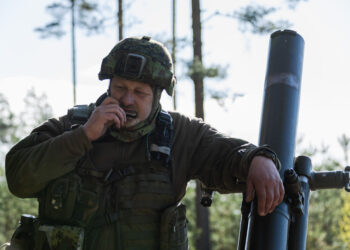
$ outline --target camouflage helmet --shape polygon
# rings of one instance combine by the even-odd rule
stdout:
[[[145,37],[139,38],[133,37],[125,39],[119,42],[103,60],[98,76],[100,80],[109,79],[113,78],[113,76],[118,76],[126,79],[144,82],[162,89],[165,89],[170,96],[172,95],[174,86],[176,82],[176,79],[173,72],[173,66],[171,57],[167,49],[159,42],[153,40],[149,37],[143,36]]]

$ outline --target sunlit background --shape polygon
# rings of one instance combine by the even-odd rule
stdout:
[[[226,78],[205,79],[205,120],[219,130],[234,137],[242,138],[254,143],[258,142],[269,41],[269,34],[261,35],[252,34],[247,27],[242,26],[234,19],[216,13],[230,14],[249,4],[259,4],[266,7],[275,7],[278,11],[268,16],[273,20],[286,19],[292,24],[290,28],[298,32],[305,39],[305,48],[297,136],[298,140],[296,154],[306,150],[313,152],[317,149],[327,149],[311,156],[316,170],[340,170],[348,163],[349,152],[340,146],[339,139],[342,135],[350,141],[350,76],[349,71],[350,45],[350,0],[215,0],[201,0],[201,9],[203,52],[203,62],[206,67],[219,65],[226,70]],[[0,112],[4,112],[3,97],[7,100],[16,118],[15,123],[9,123],[10,127],[17,129],[17,125],[27,129],[35,117],[25,114],[31,105],[25,104],[29,93],[33,93],[40,98],[37,107],[46,102],[51,106],[53,115],[57,117],[65,114],[73,105],[72,58],[69,13],[65,17],[63,28],[67,34],[60,39],[53,38],[43,39],[33,30],[53,20],[44,8],[53,2],[69,3],[70,0],[55,1],[39,0],[0,0]],[[77,81],[76,104],[84,104],[94,102],[107,89],[108,81],[100,82],[97,78],[101,62],[118,40],[118,32],[116,23],[117,0],[96,0],[103,9],[108,25],[100,35],[86,36],[84,31],[76,28]],[[307,249],[349,249],[350,239],[350,198],[344,190],[323,190],[312,193],[310,200]],[[124,0],[124,37],[146,35],[169,44],[172,34],[172,0]],[[176,71],[178,82],[176,89],[177,97],[177,111],[194,116],[194,93],[192,80],[187,76],[188,64],[193,58],[192,41],[191,0],[176,0],[176,36],[185,42],[178,43]],[[215,249],[232,249],[237,242],[239,228],[241,195],[216,195],[210,211],[211,242]],[[4,157],[9,147],[20,138],[12,138],[0,146],[0,244],[10,239],[21,213],[37,214],[37,204],[35,199],[18,199],[9,193],[5,178]],[[194,241],[199,232],[195,222],[194,182],[190,182],[184,202],[187,206],[190,246],[194,246]],[[161,102],[165,109],[173,111],[173,101],[164,93]],[[218,100],[210,98],[214,92],[226,93],[226,98]],[[0,131],[0,139],[6,138],[6,124],[1,124],[5,129]],[[287,2],[299,2],[294,9],[288,7]],[[0,120],[6,118],[6,114],[0,113]]]
[[[305,51],[298,128],[298,137],[303,139],[302,145],[329,146],[329,153],[342,160],[343,154],[336,139],[343,134],[350,135],[350,97],[350,76],[349,71],[350,45],[350,2],[346,0],[317,0],[301,1],[294,10],[288,8],[279,1],[266,1],[258,3],[281,8],[272,18],[285,18],[293,24],[291,28],[299,33],[305,40]],[[203,61],[205,65],[221,65],[227,68],[227,78],[205,80],[207,90],[223,90],[230,94],[224,101],[224,107],[207,95],[205,106],[205,120],[225,133],[257,143],[259,131],[264,81],[268,51],[269,35],[254,35],[249,32],[242,33],[237,22],[233,19],[212,15],[217,11],[229,13],[254,1],[240,1],[224,0],[218,1],[202,0]],[[12,110],[19,113],[24,107],[23,99],[29,89],[33,88],[37,94],[46,94],[55,116],[64,115],[73,104],[69,15],[67,16],[65,29],[68,33],[59,40],[53,38],[41,39],[34,29],[47,23],[51,18],[45,10],[48,1],[42,0],[31,1],[14,0],[0,2],[0,28],[1,32],[0,47],[0,91],[8,100]],[[111,19],[111,24],[102,35],[85,36],[84,32],[77,30],[77,104],[93,103],[107,88],[107,82],[101,82],[96,78],[102,58],[108,53],[117,41],[117,27]],[[124,37],[147,35],[164,41],[171,39],[171,1],[159,0],[126,1]],[[192,50],[190,45],[178,50],[177,74],[178,78],[177,93],[178,111],[194,116],[193,82],[186,76],[186,66],[180,61],[191,59]],[[179,38],[192,39],[190,1],[177,0],[176,33]],[[111,16],[116,10],[116,1],[100,1],[110,8]],[[173,109],[171,99],[163,95],[162,104],[167,109]]]

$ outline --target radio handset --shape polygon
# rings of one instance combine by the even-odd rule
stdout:
[[[110,97],[110,92],[108,89],[107,92],[106,92],[99,97],[96,102],[95,105],[98,106],[104,101],[104,99],[108,97],[109,95]]]

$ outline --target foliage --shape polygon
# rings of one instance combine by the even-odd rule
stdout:
[[[350,197],[348,193],[343,192],[341,195],[343,201],[343,205],[341,208],[341,219],[339,223],[340,225],[340,236],[342,240],[347,247],[349,247],[350,245]],[[344,134],[338,138],[338,141],[343,150],[345,163],[349,165],[349,160],[348,156],[350,147],[350,137],[349,137]]]
[[[343,134],[338,138],[338,142],[343,150],[345,163],[348,164],[349,164],[349,157],[348,157],[350,146],[350,137],[349,137],[344,134]]]
[[[208,66],[210,67],[205,67],[201,61],[196,57],[195,57],[193,61],[187,63],[188,70],[187,75],[188,76],[193,80],[196,76],[198,76],[202,78],[211,78],[224,79],[226,76],[226,74],[228,66],[214,65]],[[210,97],[216,100],[220,106],[224,107],[224,101],[228,96],[228,92],[226,91],[222,91],[215,89],[208,89],[208,93]]]
[[[339,221],[340,229],[340,237],[346,246],[348,250],[350,246],[350,197],[348,193],[343,192],[341,195],[344,204],[343,205],[341,208],[341,212],[342,216],[340,222]]]
[[[186,206],[186,214],[188,221],[188,231],[189,245],[189,249],[195,249],[195,241],[200,232],[196,227],[195,214],[195,204],[196,200],[195,193],[196,183],[192,180],[188,185],[186,192],[186,194],[182,201]]]
[[[239,24],[239,28],[242,33],[248,31],[254,34],[268,34],[276,30],[289,28],[292,24],[286,20],[271,21],[266,18],[268,15],[277,11],[277,8],[269,7],[267,8],[263,6],[259,5],[249,5],[235,12],[230,16],[238,20]]]
[[[314,249],[326,249],[333,250],[347,249],[340,237],[339,230],[339,223],[341,219],[341,208],[343,203],[341,198],[341,194],[345,190],[319,190],[314,192],[313,192],[310,198],[309,214],[308,231],[307,246],[306,248],[311,250]]]
[[[19,125],[20,124],[16,123],[16,119],[15,115],[11,110],[8,102],[6,98],[1,93],[0,96],[0,168],[1,166],[1,161],[4,159],[5,153],[14,142],[18,141],[20,136],[19,133]]]
[[[14,126],[14,121],[15,117],[13,113],[10,109],[9,104],[5,97],[1,94],[0,95],[0,115],[1,113],[0,120],[0,142],[5,143],[9,143],[18,140],[16,136],[16,134],[17,126]]]
[[[242,199],[242,194],[224,194],[226,195],[215,194],[212,207],[210,209],[210,227],[211,235],[212,249],[219,250],[225,250],[236,249],[238,241],[240,220],[241,216],[241,210],[240,210]]]
[[[46,120],[53,116],[52,107],[48,104],[47,100],[47,96],[44,94],[38,95],[32,87],[27,93],[24,99],[25,107],[24,111],[20,112],[19,116],[19,120],[22,128],[22,136],[26,135],[35,127]]]
[[[289,8],[294,9],[295,9],[295,8],[299,3],[299,2],[303,1],[305,2],[309,0],[286,0],[287,3]]]
[[[197,57],[195,57],[193,61],[187,64],[189,69],[187,75],[192,79],[196,76],[194,75],[199,75],[202,77],[214,78],[215,77],[224,78],[226,75],[226,68],[228,67],[224,67],[217,65],[216,65],[209,67],[205,67]]]
[[[269,34],[279,29],[286,29],[291,27],[293,25],[287,20],[282,19],[280,20],[274,20],[272,14],[276,13],[281,9],[274,7],[268,7],[254,3],[251,3],[237,10],[232,10],[225,13],[217,10],[213,12],[200,23],[207,23],[212,17],[219,16],[226,17],[236,21],[241,32],[244,33],[248,32],[252,34],[261,35]],[[188,70],[186,75],[192,79],[218,78],[221,79],[225,78],[228,67],[228,65],[224,66],[220,65],[213,65],[209,67],[204,67],[204,61],[201,56],[200,58],[194,56],[193,60],[185,64]],[[226,109],[225,103],[228,98],[233,102],[234,102],[236,98],[241,97],[241,93],[228,94],[230,90],[219,90],[216,88],[206,88],[206,93],[219,104],[222,108]],[[290,9],[294,9],[301,0],[287,0],[285,1],[281,1],[281,3],[285,2]],[[193,41],[193,46],[200,42]],[[195,29],[194,24],[192,25],[193,29]],[[196,27],[197,30],[201,28]]]
[[[75,8],[78,10],[77,23],[78,27],[79,27],[86,31],[86,34],[89,35],[102,32],[104,28],[104,22],[105,20],[99,8],[98,4],[91,1],[81,0],[66,0],[66,3],[62,3],[62,1],[49,4],[46,8],[47,12],[52,16],[52,21],[46,24],[42,27],[35,28],[35,31],[39,33],[41,38],[45,38],[52,37],[60,38],[66,34],[64,27],[64,22],[65,18],[69,12],[74,12]]]
[[[4,176],[5,176],[3,166],[0,166],[0,211],[2,211],[0,218],[0,243],[8,242],[10,239],[18,224],[21,214],[31,214],[37,217],[38,205],[37,200],[33,199],[21,199],[14,196],[9,192]]]
[[[76,104],[76,49],[75,34],[76,26],[86,31],[86,35],[96,34],[102,32],[104,28],[104,17],[102,13],[101,13],[97,4],[86,0],[66,0],[66,4],[59,2],[55,2],[47,6],[46,8],[50,15],[52,16],[53,20],[42,27],[35,28],[35,31],[39,33],[41,38],[45,39],[51,37],[61,38],[66,33],[63,28],[66,14],[70,12],[71,16],[71,35],[72,57],[72,70],[73,74],[72,78],[73,88],[73,103]]]
[[[209,218],[210,222],[210,233],[212,250],[228,250],[236,248],[238,241],[239,227],[241,214],[240,209],[242,198],[241,194],[228,194],[222,195],[215,193],[213,197],[213,202],[209,210],[210,214]],[[189,243],[190,249],[195,249],[195,240],[200,235],[200,231],[195,224],[195,204],[196,200],[195,195],[195,182],[191,181],[187,188],[186,194],[182,202],[186,205],[187,209]]]
[[[254,3],[251,3],[237,10],[232,11],[224,13],[219,11],[214,11],[210,16],[205,19],[205,22],[213,17],[217,16],[221,16],[229,18],[237,21],[239,26],[239,30],[243,33],[249,32],[253,34],[262,35],[269,34],[279,29],[286,29],[291,27],[293,25],[289,21],[284,19],[276,20],[273,19],[273,14],[278,12],[282,8],[272,7],[268,7]],[[288,0],[284,1],[287,5],[289,9],[293,9],[297,6],[300,1],[308,1],[306,0]]]
[[[48,105],[46,97],[44,94],[39,96],[35,93],[34,89],[30,89],[27,94],[24,101],[26,105],[25,109],[17,118],[11,110],[7,100],[4,96],[0,95],[0,120],[0,124],[5,130],[1,130],[0,137],[1,141],[12,145],[18,141],[20,136],[25,135],[28,131],[42,122],[52,116],[52,111],[50,106]],[[5,176],[4,165],[1,161],[0,163],[0,211],[2,212],[0,218],[0,243],[4,243],[5,241],[9,241],[18,223],[21,214],[31,214],[37,217],[38,204],[36,199],[21,199],[14,196],[9,192]],[[0,148],[1,152],[5,148]]]
[[[344,189],[323,189],[323,190],[310,191],[308,222],[308,227],[307,244],[306,249],[335,249],[347,249],[346,244],[342,241],[340,227],[342,219],[342,212],[345,201],[342,197],[345,193]],[[313,171],[331,171],[342,170],[345,168],[328,153],[329,146],[323,145],[316,147],[311,145],[307,148],[301,148],[302,138],[298,138],[297,143],[298,155],[304,155],[309,157],[312,159],[317,157],[321,157],[321,162],[313,166]]]

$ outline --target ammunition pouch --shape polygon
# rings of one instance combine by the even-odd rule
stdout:
[[[6,247],[6,250],[41,250],[45,249],[62,250],[83,250],[84,233],[84,229],[80,227],[76,227],[65,225],[42,225],[40,221],[33,216],[23,214],[20,219],[19,225],[15,231],[11,239],[10,245]]]
[[[83,227],[87,226],[96,212],[98,207],[98,201],[99,185],[93,187],[97,190],[95,191],[91,191],[84,187],[80,176],[74,172],[73,172],[50,183],[40,198],[39,207],[39,216],[42,223],[47,224],[69,225],[74,226]]]
[[[45,232],[46,238],[50,249],[59,250],[83,250],[84,233],[84,229],[80,227],[76,227],[64,225],[41,225],[38,231]]]
[[[188,250],[187,228],[186,209],[185,205],[179,204],[180,205],[173,206],[168,208],[163,212],[161,217],[160,234],[160,250]]]

